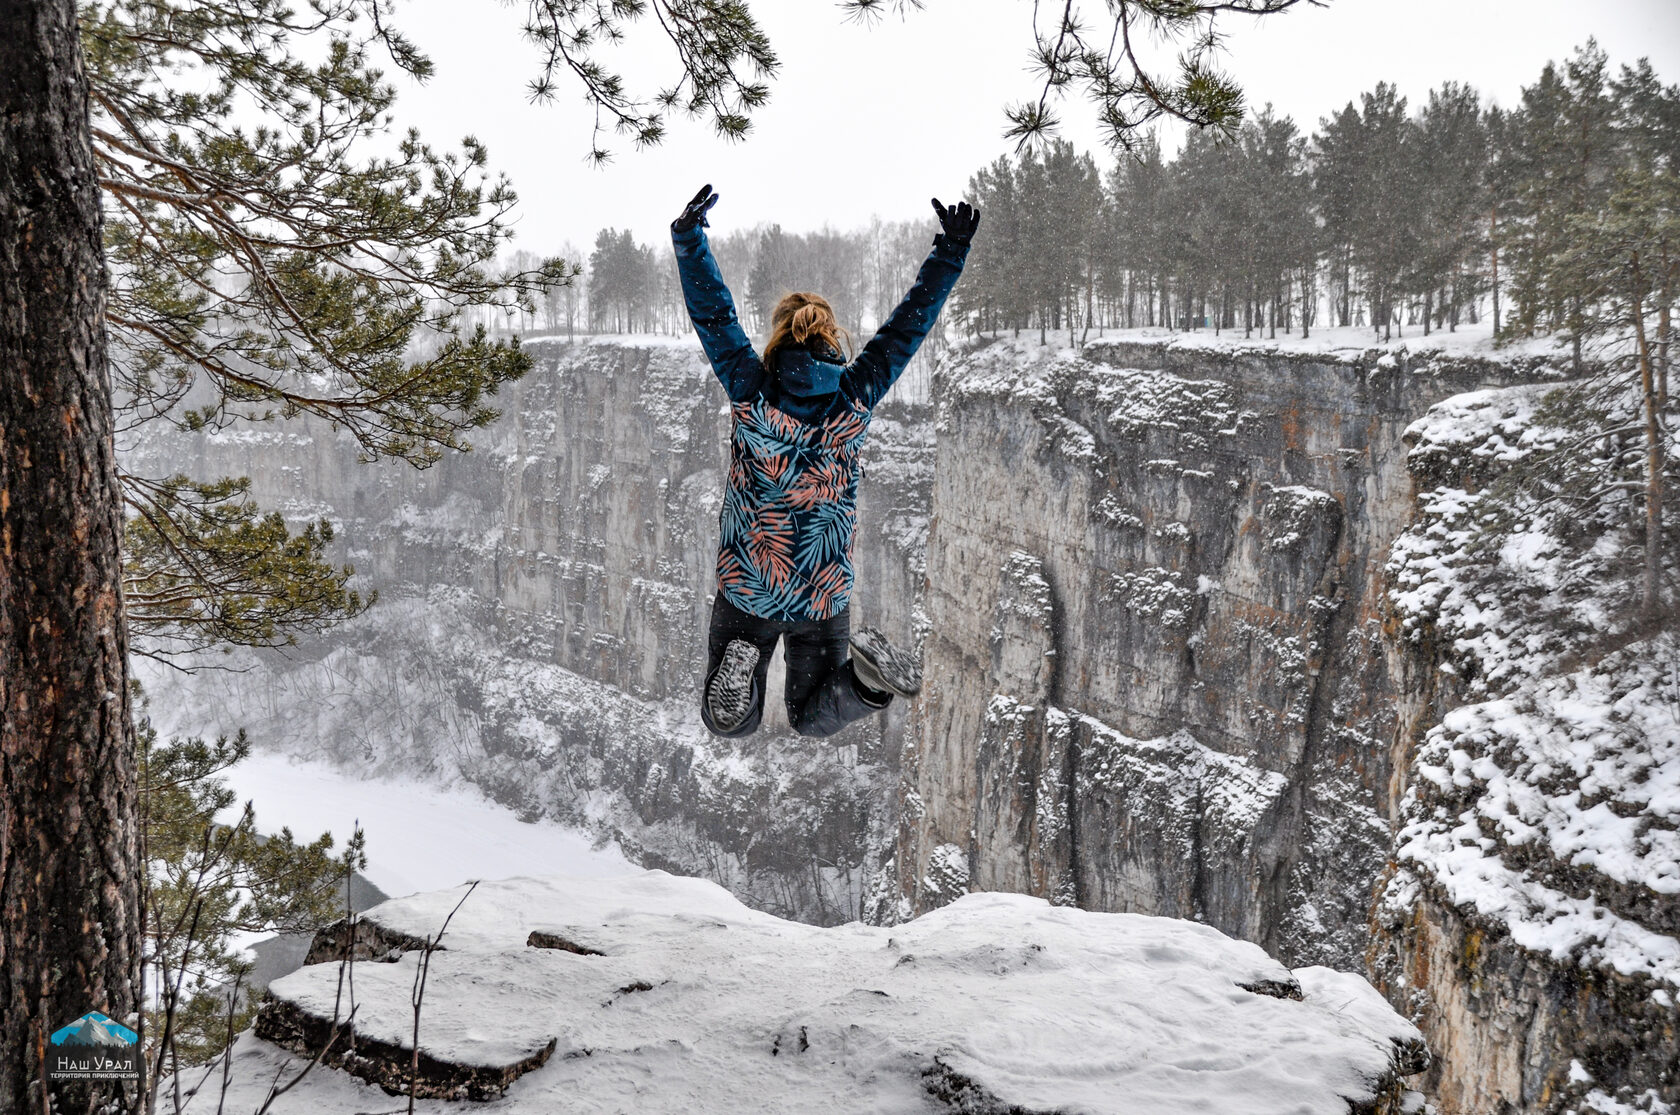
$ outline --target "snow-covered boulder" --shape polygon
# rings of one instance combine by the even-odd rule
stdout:
[[[1143,915],[1092,913],[1021,895],[975,893],[898,927],[812,927],[750,910],[714,883],[655,872],[608,879],[554,876],[481,883],[461,902],[465,887],[388,901],[363,915],[376,929],[361,952],[396,960],[313,964],[274,983],[257,1025],[235,1048],[228,1110],[251,1110],[275,1080],[295,1075],[355,1003],[355,1053],[342,1034],[319,1068],[274,1103],[273,1112],[347,1113],[390,1108],[370,1080],[402,1093],[414,1047],[412,993],[421,953],[408,946],[435,934],[460,902],[428,972],[419,1032],[423,1111],[450,1110],[452,1097],[488,1099],[489,1110],[520,1112],[1111,1112],[1375,1113],[1408,1110],[1402,1076],[1425,1067],[1420,1036],[1364,980],[1317,967],[1291,972],[1257,948],[1204,925]],[[218,1072],[189,1111],[220,1103]]]

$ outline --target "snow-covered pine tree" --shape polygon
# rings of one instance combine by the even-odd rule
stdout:
[[[1333,116],[1323,118],[1311,142],[1311,169],[1314,203],[1321,217],[1321,253],[1328,263],[1336,326],[1352,325],[1356,285],[1354,266],[1355,228],[1362,218],[1361,205],[1367,179],[1367,152],[1361,140],[1361,119],[1351,100]]]
[[[601,229],[598,234],[589,262],[588,296],[592,326],[596,331],[635,332],[639,322],[644,332],[651,328],[651,316],[657,293],[657,262],[651,247],[637,243],[631,230]]]
[[[1572,435],[1547,452],[1529,454],[1513,473],[1510,495],[1494,504],[1508,509],[1493,524],[1551,523],[1559,536],[1587,546],[1603,536],[1626,535],[1616,552],[1637,555],[1637,570],[1610,568],[1604,576],[1623,576],[1640,587],[1627,602],[1637,617],[1614,617],[1617,629],[1671,621],[1675,526],[1664,511],[1675,479],[1675,405],[1668,391],[1669,349],[1676,298],[1680,296],[1680,86],[1663,86],[1644,63],[1611,79],[1603,53],[1590,41],[1561,72],[1550,64],[1514,113],[1501,162],[1512,170],[1502,238],[1513,276],[1512,332],[1555,331],[1572,343],[1581,378],[1556,394],[1545,417]]]
[[[1275,337],[1281,320],[1286,331],[1291,329],[1296,310],[1292,291],[1299,276],[1316,269],[1316,233],[1304,165],[1305,142],[1291,118],[1275,116],[1269,105],[1244,124],[1239,135],[1243,199],[1247,237],[1253,241],[1250,257],[1250,297],[1257,303],[1269,303],[1269,335]],[[1304,316],[1308,311],[1303,301],[1299,313]]]
[[[1385,340],[1390,339],[1399,304],[1408,289],[1407,278],[1418,253],[1422,213],[1418,174],[1418,132],[1407,113],[1407,101],[1394,86],[1381,82],[1370,92],[1362,95],[1358,134],[1359,164],[1361,172],[1360,202],[1351,241],[1353,263],[1364,273],[1373,327],[1381,330]]]
[[[1165,324],[1166,263],[1170,242],[1169,229],[1162,215],[1166,199],[1168,170],[1157,135],[1151,135],[1129,155],[1120,156],[1108,179],[1117,266],[1127,273],[1125,325],[1155,326],[1158,314]]]
[[[1008,157],[1000,157],[970,177],[966,194],[984,214],[985,234],[977,236],[967,259],[963,279],[954,292],[953,304],[961,314],[974,316],[981,331],[1018,330],[1024,323],[1023,293],[1026,288],[1022,265],[1024,215],[1018,194],[1015,168]]]
[[[1608,82],[1608,58],[1591,39],[1563,67],[1548,62],[1536,84],[1523,88],[1520,105],[1509,114],[1501,161],[1507,165],[1504,176],[1510,191],[1503,202],[1500,236],[1502,271],[1507,276],[1511,305],[1507,328],[1524,335],[1569,328],[1579,332],[1584,294],[1561,286],[1548,274],[1554,262],[1569,246],[1571,221],[1579,215],[1602,211],[1608,196],[1618,140]],[[1580,371],[1583,355],[1578,338],[1574,350],[1575,367]]]

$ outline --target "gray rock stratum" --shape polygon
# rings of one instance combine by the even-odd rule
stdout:
[[[709,738],[696,715],[727,422],[722,396],[691,339],[636,338],[532,345],[537,367],[498,400],[504,413],[473,449],[419,473],[401,464],[360,464],[348,441],[299,422],[192,436],[153,434],[126,454],[137,472],[251,476],[256,499],[293,517],[325,516],[381,601],[365,617],[284,653],[235,656],[252,669],[182,678],[148,670],[154,715],[166,731],[247,727],[260,746],[324,755],[359,768],[464,777],[526,814],[593,826],[646,865],[705,874],[770,912],[820,923],[899,920],[973,889],[1015,890],[1091,908],[1192,917],[1263,945],[1289,963],[1360,964],[1373,888],[1389,853],[1390,790],[1401,704],[1381,623],[1382,563],[1412,511],[1402,432],[1435,401],[1468,389],[1523,380],[1533,369],[1430,353],[1281,354],[1275,350],[1112,342],[1070,350],[999,340],[945,362],[936,376],[937,426],[929,409],[884,408],[871,435],[861,493],[857,609],[897,638],[925,641],[926,693],[907,722],[901,709],[827,743],[794,737],[773,702],[766,732],[741,744]]]

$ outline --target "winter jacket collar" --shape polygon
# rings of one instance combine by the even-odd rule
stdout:
[[[821,340],[814,340],[806,347],[789,346],[779,350],[775,356],[777,376],[781,390],[793,396],[809,397],[830,395],[837,391],[845,363],[840,353]]]

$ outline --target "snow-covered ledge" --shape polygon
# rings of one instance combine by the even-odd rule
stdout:
[[[1014,894],[973,894],[904,925],[818,928],[754,912],[713,883],[653,872],[618,878],[538,877],[481,883],[460,908],[431,961],[420,1032],[424,1111],[461,1111],[450,1093],[508,1112],[1058,1112],[1391,1113],[1422,1106],[1402,1081],[1426,1061],[1419,1034],[1362,979],[1316,967],[1290,972],[1257,948],[1201,924],[1139,915],[1092,913]],[[356,1054],[342,1058],[342,1037],[324,1063],[273,1105],[273,1112],[345,1113],[388,1110],[392,1101],[367,1080],[400,1088],[411,1060],[416,942],[436,932],[465,891],[461,888],[392,900],[367,912],[354,967]],[[317,962],[274,983],[256,1028],[238,1041],[226,1110],[253,1110],[286,1060],[288,1079],[328,1035],[342,964]],[[221,1100],[218,1071],[188,1110],[213,1110]]]

